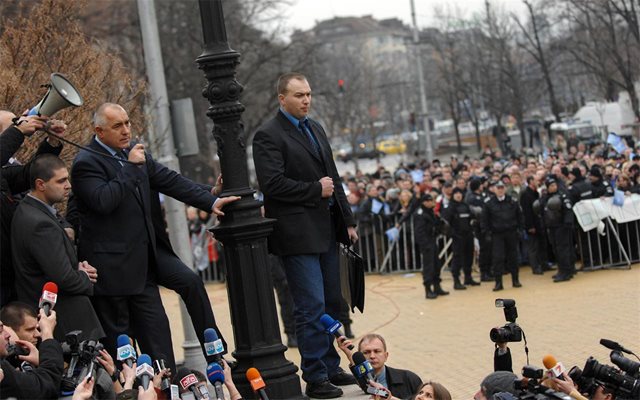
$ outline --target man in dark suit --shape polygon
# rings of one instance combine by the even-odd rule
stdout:
[[[334,398],[342,395],[342,390],[334,385],[355,383],[354,378],[339,368],[340,357],[332,345],[333,338],[325,334],[320,318],[325,312],[335,318],[339,314],[341,298],[338,259],[336,242],[351,244],[357,240],[356,225],[344,193],[326,134],[320,124],[307,117],[311,101],[311,89],[305,77],[297,73],[288,73],[279,78],[277,91],[280,109],[276,116],[258,129],[253,141],[253,153],[259,185],[264,194],[265,217],[277,219],[274,230],[268,240],[271,252],[282,257],[295,305],[297,341],[302,358],[301,367],[307,385],[306,392],[310,398]]]
[[[31,190],[21,202],[16,211],[12,222],[11,233],[12,254],[16,273],[16,286],[19,300],[36,308],[45,283],[51,281],[58,285],[58,299],[55,306],[59,316],[54,337],[61,342],[67,333],[74,330],[83,330],[83,339],[101,339],[104,333],[88,297],[93,294],[93,286],[97,278],[96,269],[86,262],[79,263],[74,246],[67,235],[57,216],[57,212],[53,205],[65,201],[70,191],[69,174],[64,164],[56,155],[44,154],[35,159],[30,166],[30,174]]]
[[[175,370],[169,323],[161,301],[158,284],[179,292],[186,304],[202,343],[204,328],[217,329],[203,283],[198,279],[188,279],[191,287],[205,296],[192,296],[185,292],[184,278],[189,274],[196,276],[181,263],[166,262],[167,252],[160,251],[153,219],[152,189],[204,210],[212,211],[217,215],[223,215],[222,207],[238,197],[217,198],[205,189],[153,160],[145,151],[144,145],[140,144],[131,147],[131,125],[127,112],[117,104],[105,103],[96,110],[94,121],[95,135],[88,147],[94,152],[80,151],[74,162],[71,175],[74,188],[74,198],[80,222],[78,252],[99,270],[100,279],[95,286],[93,302],[106,333],[105,348],[115,355],[117,335],[125,333],[135,338],[143,351],[155,359],[163,355],[171,369]]]

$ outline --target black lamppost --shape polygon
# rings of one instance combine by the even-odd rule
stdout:
[[[214,122],[213,135],[217,143],[224,183],[223,196],[242,196],[240,200],[225,208],[225,217],[217,227],[212,230],[216,238],[223,243],[227,268],[227,281],[230,310],[236,348],[232,356],[239,362],[233,373],[234,380],[243,398],[253,398],[252,390],[245,376],[246,370],[251,367],[257,368],[267,384],[267,393],[273,399],[292,399],[303,398],[296,366],[284,357],[286,347],[282,344],[273,292],[272,281],[268,262],[267,237],[272,230],[274,221],[261,216],[261,203],[253,199],[254,191],[249,185],[244,128],[240,118],[245,108],[239,101],[243,86],[235,80],[235,70],[241,55],[228,46],[221,0],[199,0],[204,40],[204,51],[196,60],[200,69],[204,71],[208,83],[203,92],[210,104],[207,114]]]

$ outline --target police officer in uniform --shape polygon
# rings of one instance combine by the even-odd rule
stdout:
[[[605,196],[613,196],[614,192],[612,187],[608,182],[603,179],[602,172],[599,166],[593,165],[589,173],[589,178],[591,182],[592,192],[592,198],[597,198]]]
[[[513,287],[517,288],[522,286],[519,280],[518,261],[517,255],[518,233],[524,226],[523,215],[520,206],[517,201],[506,194],[506,186],[501,180],[495,184],[495,196],[490,198],[485,204],[481,227],[483,234],[491,237],[492,247],[493,272],[495,279],[495,286],[493,291],[503,290],[502,276],[505,269],[511,273]]]
[[[490,253],[491,244],[480,231],[480,224],[476,224],[474,228],[474,235],[478,241],[480,249],[479,260],[479,265],[481,276],[481,281],[486,282],[494,281],[491,271],[491,251]],[[480,220],[484,205],[485,200],[490,196],[482,191],[482,182],[480,178],[473,178],[469,184],[470,191],[466,194],[464,202],[469,205],[478,222]]]
[[[545,184],[547,188],[547,192],[541,199],[541,207],[543,211],[543,222],[548,234],[549,239],[558,264],[558,272],[553,278],[554,282],[569,281],[575,273],[575,269],[573,257],[573,223],[574,219],[571,200],[566,193],[559,191],[557,180],[552,175],[546,179]]]
[[[465,285],[476,286],[480,283],[472,279],[471,271],[473,260],[473,230],[472,221],[474,217],[469,206],[463,202],[463,191],[459,188],[454,188],[451,200],[448,207],[442,211],[443,218],[449,223],[451,230],[453,255],[452,264],[452,272],[455,290],[463,290],[467,288],[460,282],[460,271],[462,270],[465,276],[464,283]]]
[[[572,205],[582,200],[588,199],[592,198],[592,187],[590,183],[583,177],[579,168],[575,167],[569,172],[569,176],[572,180],[571,184],[568,189]]]
[[[434,213],[435,202],[433,198],[430,194],[424,194],[420,200],[420,205],[414,214],[414,233],[415,241],[419,248],[422,260],[422,265],[423,283],[425,287],[426,295],[426,299],[434,299],[441,295],[448,295],[450,292],[443,290],[440,284],[440,265],[438,257],[438,249],[436,241],[436,237],[443,221]]]

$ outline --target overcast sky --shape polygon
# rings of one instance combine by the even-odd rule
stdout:
[[[313,27],[316,21],[320,21],[338,16],[357,16],[371,15],[377,19],[382,19],[396,17],[402,20],[407,24],[411,25],[411,15],[410,0],[294,0],[294,5],[285,9],[285,13],[287,17],[287,25],[292,28],[297,28],[305,30]],[[485,0],[415,0],[417,21],[420,28],[434,25],[434,8],[447,4],[451,7],[460,9],[464,17],[470,17],[473,13],[483,11]],[[492,4],[500,5],[506,10],[515,12],[522,16],[524,8],[522,1],[518,0],[491,0]]]

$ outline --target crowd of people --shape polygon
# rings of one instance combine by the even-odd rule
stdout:
[[[374,173],[347,173],[342,177],[349,205],[356,218],[362,238],[360,251],[374,266],[382,260],[380,242],[386,240],[385,231],[394,227],[414,230],[407,239],[400,238],[402,251],[391,262],[411,264],[422,268],[426,297],[432,299],[448,294],[440,284],[441,261],[436,257],[441,248],[436,246],[438,235],[450,237],[453,256],[450,267],[455,291],[480,284],[472,275],[472,265],[476,259],[480,271],[479,281],[494,282],[493,291],[503,290],[503,274],[510,274],[513,287],[522,287],[519,275],[519,265],[530,265],[534,274],[543,274],[555,264],[558,270],[553,277],[555,283],[570,280],[576,273],[575,265],[580,257],[584,269],[591,269],[604,262],[602,254],[606,249],[588,252],[586,241],[594,232],[585,233],[578,231],[572,207],[581,200],[612,196],[616,190],[625,196],[640,192],[640,152],[631,142],[624,153],[617,153],[601,143],[587,148],[585,143],[578,141],[565,152],[548,149],[544,156],[528,151],[506,157],[487,147],[479,158],[451,156],[450,160],[404,164],[391,171],[381,165]],[[638,237],[629,240],[634,255],[638,250]],[[418,249],[419,259],[411,260],[414,245]],[[597,247],[593,238],[590,246]]]

